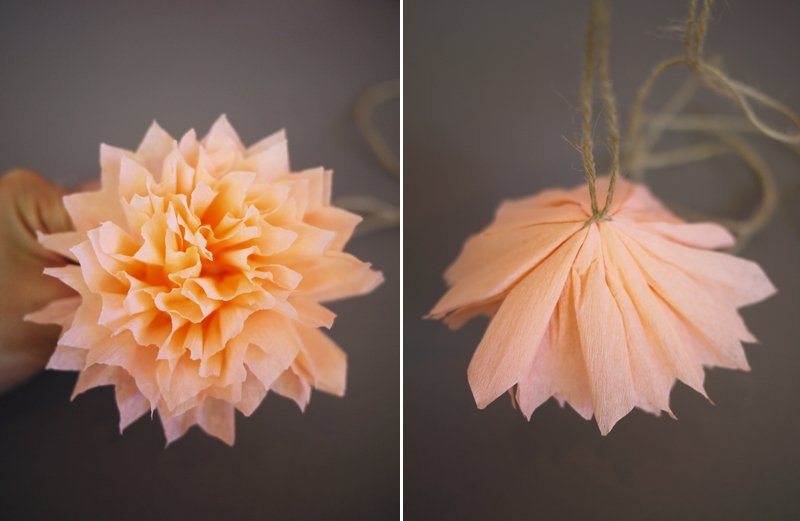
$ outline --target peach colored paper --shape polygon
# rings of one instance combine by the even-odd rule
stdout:
[[[270,391],[292,399],[304,410],[313,388],[341,396],[345,392],[346,355],[320,328],[331,328],[335,315],[321,303],[371,292],[383,280],[381,274],[342,250],[361,217],[331,205],[331,172],[320,168],[291,173],[286,138],[282,130],[246,149],[223,115],[201,141],[190,130],[178,142],[153,122],[136,153],[101,144],[102,188],[98,191],[72,194],[63,199],[77,231],[40,236],[40,243],[75,263],[45,271],[76,290],[78,296],[56,301],[26,318],[35,322],[60,324],[64,329],[47,368],[80,372],[73,396],[100,385],[114,385],[122,429],[147,412],[159,411],[168,445],[195,424],[226,443],[233,444],[235,408],[249,416]]]
[[[687,224],[664,208],[643,185],[619,180],[609,219],[584,225],[592,214],[586,185],[569,190],[547,190],[528,198],[502,203],[491,226],[468,240],[461,253],[445,274],[449,289],[430,313],[432,318],[442,318],[454,329],[482,313],[493,318],[469,365],[468,379],[478,407],[483,408],[507,391],[513,391],[522,412],[529,420],[534,410],[551,397],[571,405],[585,420],[594,416],[603,435],[635,407],[657,415],[664,411],[670,415],[669,395],[676,378],[704,395],[704,366],[749,370],[741,342],[755,342],[736,309],[763,300],[776,291],[757,263],[712,250],[733,245],[733,237],[721,226],[709,223]],[[604,201],[609,179],[597,179],[598,199]]]

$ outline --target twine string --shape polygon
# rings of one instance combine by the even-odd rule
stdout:
[[[398,158],[374,124],[372,120],[372,116],[378,107],[385,103],[400,98],[400,80],[389,80],[372,86],[365,90],[359,97],[354,106],[353,115],[358,128],[383,168],[395,178],[400,179],[400,163]]]
[[[627,134],[628,142],[633,143],[639,134],[641,124],[643,108],[655,82],[666,70],[678,65],[687,65],[699,80],[713,91],[735,102],[753,126],[772,139],[790,145],[800,144],[800,117],[791,108],[754,88],[731,78],[718,66],[704,59],[703,51],[713,0],[703,0],[703,7],[698,17],[697,0],[690,0],[688,18],[685,26],[684,53],[667,59],[656,65],[639,88],[629,119]],[[796,128],[794,132],[789,132],[778,130],[766,124],[756,113],[752,103],[753,101],[782,115]]]
[[[620,137],[617,108],[610,75],[609,54],[609,12],[607,0],[591,0],[586,33],[583,76],[581,89],[582,123],[581,155],[583,160],[585,176],[589,190],[592,214],[588,222],[605,219],[611,206],[617,179],[620,171]],[[599,73],[600,91],[608,134],[611,157],[611,171],[605,200],[602,209],[598,204],[596,187],[597,173],[593,150],[592,119],[594,91],[594,78],[595,66]]]
[[[401,176],[399,159],[375,125],[372,118],[378,107],[400,97],[400,80],[390,80],[368,87],[358,98],[352,111],[356,126],[386,173],[399,182]],[[362,215],[364,219],[354,232],[354,237],[360,237],[378,231],[399,226],[401,221],[401,212],[399,207],[374,196],[364,195],[352,195],[336,198],[335,204],[341,208]]]
[[[714,0],[703,0],[702,7],[698,10],[698,0],[690,0],[683,44],[683,54],[666,59],[653,68],[639,88],[628,122],[624,163],[633,176],[642,179],[646,168],[656,168],[682,163],[688,158],[699,160],[720,154],[731,153],[740,156],[756,175],[761,186],[761,202],[747,219],[736,220],[695,215],[725,224],[737,237],[738,250],[748,239],[767,224],[777,205],[777,199],[774,181],[767,163],[739,137],[736,133],[757,133],[788,146],[793,151],[800,153],[800,117],[787,106],[756,89],[729,77],[716,62],[705,58],[703,49]],[[666,70],[679,65],[686,65],[692,73],[692,80],[659,112],[649,119],[649,128],[643,128],[644,106],[655,83]],[[723,115],[705,115],[683,116],[678,114],[691,97],[698,82],[712,91],[734,102],[742,112],[743,117],[736,119]],[[710,136],[715,142],[695,147],[694,152],[706,151],[693,155],[689,149],[678,149],[651,155],[651,150],[665,130],[700,132]],[[768,125],[755,113],[754,103],[773,110],[787,119],[795,128],[793,132],[782,131]]]

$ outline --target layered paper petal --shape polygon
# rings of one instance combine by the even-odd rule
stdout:
[[[335,315],[320,303],[368,293],[383,281],[380,273],[342,250],[361,218],[330,204],[332,173],[321,168],[291,173],[285,134],[280,132],[247,149],[223,115],[201,141],[192,130],[177,141],[154,122],[136,152],[101,145],[101,190],[65,196],[65,205],[76,228],[75,232],[39,236],[40,243],[77,264],[45,271],[75,289],[80,296],[56,301],[27,318],[33,322],[61,324],[63,332],[48,368],[80,371],[75,395],[102,384],[115,386],[121,430],[148,411],[159,413],[168,442],[174,441],[194,425],[231,445],[234,440],[234,410],[251,415],[270,390],[306,406],[313,388],[337,395],[344,394],[346,370],[345,353],[318,328],[330,328]]]
[[[703,394],[704,366],[749,370],[741,342],[756,342],[738,313],[738,308],[764,300],[776,291],[760,267],[753,262],[713,250],[733,245],[734,240],[724,227],[711,223],[687,224],[667,210],[644,186],[620,179],[608,218],[591,221],[591,206],[585,185],[570,190],[552,189],[527,198],[502,204],[489,228],[470,238],[444,276],[450,288],[429,314],[456,328],[482,313],[492,318],[469,366],[468,379],[478,407],[483,408],[509,390],[529,420],[535,409],[551,397],[570,405],[585,419],[594,416],[602,434],[608,434],[614,424],[636,407],[657,415],[669,411],[669,391],[678,379]],[[601,201],[607,191],[608,179],[599,179],[597,186]]]

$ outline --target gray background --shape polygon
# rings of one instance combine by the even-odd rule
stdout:
[[[550,400],[527,423],[504,396],[482,412],[476,409],[466,379],[466,367],[487,323],[479,319],[459,332],[449,332],[443,324],[420,320],[445,289],[441,276],[467,236],[487,225],[500,200],[531,194],[548,186],[570,186],[581,182],[580,158],[561,136],[576,140],[580,118],[576,108],[587,2],[490,2],[471,0],[432,2],[410,0],[405,3],[405,164],[405,244],[404,429],[406,517],[415,520],[502,520],[800,519],[800,377],[798,261],[800,257],[800,158],[759,137],[752,140],[772,166],[780,187],[781,205],[772,222],[741,254],[760,263],[781,291],[773,298],[742,313],[761,344],[746,347],[752,373],[712,370],[707,374],[707,390],[715,406],[680,383],[671,393],[678,422],[636,411],[621,421],[607,437],[601,437],[596,426]],[[800,110],[800,5],[796,2],[729,0],[717,4],[706,48],[721,53],[731,76],[757,86]],[[663,28],[684,18],[687,2],[613,1],[611,67],[621,108],[626,110],[639,83],[656,61],[681,51],[680,36]],[[735,216],[746,214],[758,197],[758,186],[737,160],[730,158],[652,176],[654,189],[662,198],[701,210]],[[688,73],[684,70],[669,73],[653,99],[662,101]],[[734,109],[704,95],[692,109]],[[599,143],[604,139],[601,123],[597,130]]]
[[[286,126],[293,166],[298,169],[322,165],[335,169],[334,195],[371,194],[397,204],[399,185],[384,172],[353,125],[350,109],[359,93],[370,85],[399,76],[399,4],[395,1],[286,1],[99,2],[3,2],[0,12],[0,169],[22,164],[73,187],[98,175],[98,143],[135,148],[153,118],[177,135],[194,126],[201,134],[224,111],[247,143]],[[399,240],[396,228],[353,240],[350,250],[386,273],[386,283],[371,295],[332,306],[339,316],[331,334],[349,354],[348,394],[343,400],[315,392],[305,415],[291,401],[270,395],[250,419],[237,415],[237,443],[232,449],[194,429],[165,451],[160,422],[141,419],[120,437],[111,388],[92,390],[69,403],[75,373],[48,372],[0,399],[0,518],[18,519],[396,519],[399,508]],[[375,116],[391,144],[399,140],[399,104],[383,106]]]

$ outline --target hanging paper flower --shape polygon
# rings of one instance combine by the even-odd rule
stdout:
[[[231,445],[234,441],[234,408],[250,416],[270,390],[295,400],[302,410],[309,400],[311,387],[341,396],[345,391],[346,354],[319,329],[331,327],[335,315],[319,303],[367,293],[382,281],[381,274],[342,250],[361,218],[330,204],[331,172],[320,168],[290,173],[286,138],[282,131],[246,149],[223,115],[200,142],[191,130],[177,142],[154,122],[136,153],[101,145],[102,189],[68,196],[63,200],[75,226],[75,232],[40,236],[40,243],[78,263],[45,271],[77,290],[78,296],[56,301],[27,318],[35,322],[60,324],[64,329],[48,368],[80,371],[74,395],[99,385],[115,385],[121,430],[148,411],[158,410],[169,443],[183,435],[194,424]]]
[[[585,184],[570,190],[549,190],[525,199],[503,203],[490,227],[470,239],[445,276],[450,289],[430,313],[433,318],[442,318],[455,329],[479,314],[493,317],[469,365],[468,378],[479,409],[516,386],[516,398],[523,414],[529,419],[536,408],[552,396],[571,405],[585,419],[595,418],[602,434],[607,434],[616,422],[636,407],[657,415],[664,411],[671,415],[668,395],[677,378],[704,395],[704,366],[749,370],[741,342],[755,342],[736,309],[768,298],[776,290],[756,263],[712,250],[733,245],[733,237],[722,227],[712,223],[688,224],[666,210],[645,187],[619,179],[607,219],[588,221],[593,214]],[[598,179],[597,190],[600,195],[607,191],[608,179]]]

